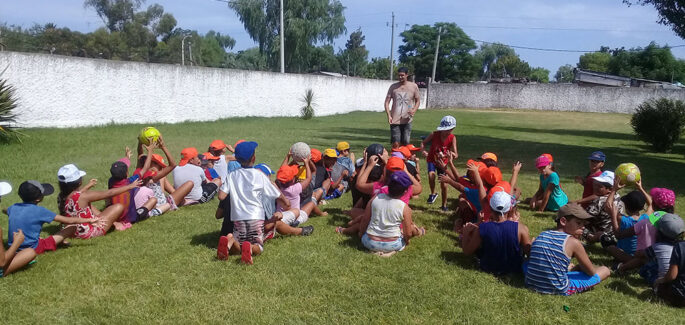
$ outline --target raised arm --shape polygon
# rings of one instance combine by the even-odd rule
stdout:
[[[655,212],[654,211],[653,206],[653,202],[652,198],[645,190],[642,185],[642,184],[641,180],[640,180],[636,182],[636,186],[639,191],[644,195],[646,202],[647,206],[646,215],[650,215]]]
[[[160,149],[164,152],[165,156],[167,157],[168,165],[161,170],[157,174],[153,179],[154,183],[155,182],[163,178],[171,172],[176,167],[176,163],[173,157],[170,153],[163,140],[162,136],[160,134],[159,141],[158,139]]]
[[[88,219],[84,218],[72,217],[68,217],[60,215],[56,215],[54,219],[54,221],[56,221],[63,224],[72,224],[91,223],[95,223],[101,220],[99,219],[101,218],[90,218]]]
[[[619,189],[623,187],[618,177],[615,177],[614,184],[610,192],[605,205],[609,210],[609,215],[610,215],[614,232],[620,232],[620,227],[618,219],[619,212],[617,208],[614,203],[615,199],[614,198]]]
[[[309,186],[311,182],[313,173],[309,158],[305,158],[304,160],[304,164],[306,172],[306,177],[304,180],[300,181],[302,188],[305,188]]]
[[[113,197],[120,194],[130,190],[141,185],[142,181],[139,179],[129,184],[129,185],[117,188],[113,188],[106,191],[94,191],[82,192],[79,201],[79,206],[84,206],[91,202],[97,201]]]
[[[514,190],[516,186],[518,178],[518,175],[522,166],[522,162],[518,161],[513,165],[512,171],[512,175],[510,181],[510,185],[511,189],[509,194],[513,196]]]
[[[479,197],[482,202],[487,196],[487,193],[482,180],[479,173],[478,166],[474,164],[468,164],[467,167],[469,171],[471,171],[474,176],[473,177],[474,184],[478,187],[479,191]],[[488,204],[487,201],[486,204]]]
[[[365,194],[373,194],[373,183],[367,183],[369,174],[377,162],[379,158],[375,155],[368,158],[367,163],[362,173],[358,176],[359,178],[356,183],[356,188],[361,192]]]
[[[143,166],[140,171],[140,176],[142,177],[149,169],[151,165],[152,157],[154,150],[157,146],[157,142],[151,142],[149,143],[151,144],[146,146],[147,152],[147,154],[145,162]]]

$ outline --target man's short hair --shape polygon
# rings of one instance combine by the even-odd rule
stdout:
[[[403,73],[408,74],[409,72],[408,68],[406,67],[402,67],[398,68],[398,73]]]

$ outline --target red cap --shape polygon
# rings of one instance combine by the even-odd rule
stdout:
[[[313,147],[310,151],[311,159],[314,163],[318,163],[322,158],[322,152],[317,149],[313,149]]]
[[[223,140],[215,140],[210,144],[210,148],[213,150],[219,150],[223,149],[227,147]]]
[[[189,160],[198,156],[198,152],[196,148],[192,147],[188,148],[186,148],[181,151],[181,154],[182,158],[179,163],[179,166],[183,166],[187,164]]]
[[[142,180],[155,177],[157,174],[157,172],[153,171],[148,171],[142,176]]]
[[[213,155],[209,152],[205,152],[204,154],[203,152],[203,156],[205,160],[218,160],[221,158]]]
[[[151,160],[162,167],[163,168],[167,167],[166,162],[165,164],[164,159],[161,155],[157,154],[153,154]]]
[[[392,171],[403,171],[405,167],[405,163],[404,162],[401,158],[396,157],[392,157],[390,158],[389,158],[386,164],[386,169]]]
[[[409,145],[404,146],[411,151],[420,151],[421,149],[416,147],[412,144],[407,144]]]
[[[499,168],[497,167],[491,166],[493,167],[489,167],[482,173],[481,177],[482,176],[484,182],[491,186],[495,186],[496,184],[502,180],[502,174]]]
[[[277,178],[280,182],[285,183],[290,181],[298,174],[299,170],[298,165],[283,165],[285,166],[281,166],[277,172]]]
[[[400,147],[392,149],[393,152],[400,152],[406,158],[412,157],[411,156],[412,154],[410,150],[405,146],[400,146]]]

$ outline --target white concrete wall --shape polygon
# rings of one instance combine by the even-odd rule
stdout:
[[[511,108],[568,111],[603,112],[633,113],[638,105],[649,99],[665,97],[685,101],[685,90],[671,90],[625,87],[599,87],[579,86],[574,84],[431,84],[428,93],[428,108]]]
[[[24,127],[69,127],[99,125],[109,123],[141,123],[195,121],[210,121],[222,118],[248,116],[298,116],[302,104],[301,99],[308,88],[314,89],[317,116],[345,113],[353,111],[382,111],[385,97],[391,82],[380,80],[262,72],[103,60],[29,53],[0,52],[0,71],[8,67],[1,77],[15,87],[20,103],[17,114],[19,123]]]

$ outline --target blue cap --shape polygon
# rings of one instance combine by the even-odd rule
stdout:
[[[268,176],[275,174],[276,174],[268,165],[264,163],[261,163],[254,166],[254,168],[260,170]]]
[[[249,162],[252,157],[253,156],[258,145],[257,142],[249,141],[245,141],[237,145],[234,150],[234,155],[236,159],[241,162]]]
[[[603,152],[599,151],[595,151],[587,158],[590,160],[600,161],[604,162],[606,160],[606,156]]]

